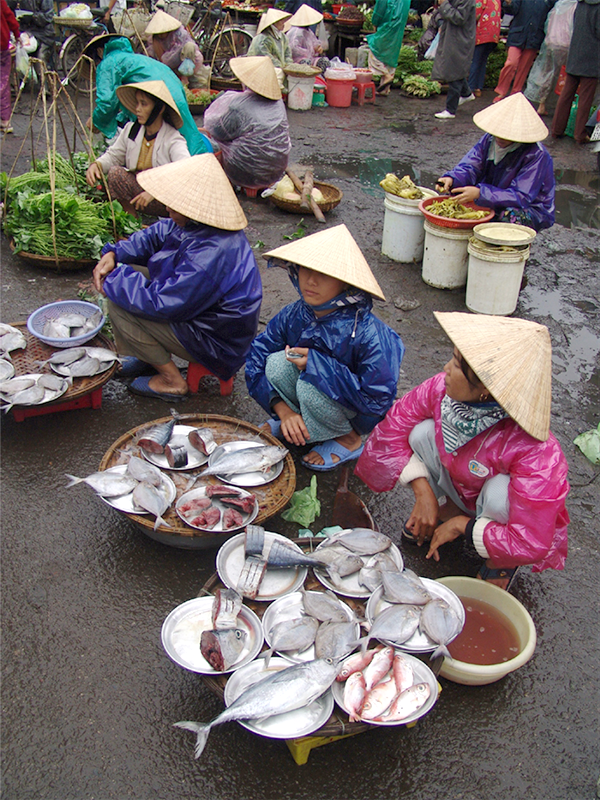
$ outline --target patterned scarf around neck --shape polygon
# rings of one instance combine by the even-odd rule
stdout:
[[[480,433],[486,430],[508,415],[498,403],[492,402],[473,404],[453,400],[446,394],[441,402],[441,423],[443,440],[446,452],[453,452],[465,444]]]

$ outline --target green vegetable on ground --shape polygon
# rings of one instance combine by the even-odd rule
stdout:
[[[405,79],[402,84],[402,88],[406,93],[422,98],[426,98],[434,94],[440,94],[441,90],[441,84],[437,81],[433,81],[419,75],[412,75]]]

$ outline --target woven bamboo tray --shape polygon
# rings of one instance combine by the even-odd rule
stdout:
[[[176,500],[162,517],[173,527],[161,525],[154,531],[154,517],[132,514],[126,515],[150,537],[165,544],[186,549],[202,549],[220,546],[227,539],[237,534],[239,530],[228,532],[201,531],[186,525],[177,514],[174,507],[177,499],[185,492],[191,477],[202,473],[204,465],[196,469],[179,471],[167,470],[168,474],[175,484],[177,491]],[[269,433],[261,430],[255,425],[232,417],[210,414],[181,414],[179,424],[211,428],[217,445],[242,439],[264,440],[263,444],[282,445]],[[296,472],[292,457],[289,453],[284,460],[283,470],[275,480],[262,486],[247,487],[257,497],[259,508],[254,524],[261,524],[288,504],[296,488]],[[98,469],[102,470],[127,462],[129,455],[141,455],[135,443],[138,433],[160,423],[168,422],[172,417],[168,416],[147,422],[130,430],[114,442],[102,458]],[[206,482],[218,484],[218,480],[211,475]]]
[[[12,361],[17,376],[29,373],[55,374],[47,363],[43,368],[36,362],[47,360],[53,353],[63,352],[64,348],[58,348],[45,344],[30,333],[25,322],[10,323],[22,332],[26,339],[27,345],[23,350],[16,350],[11,353]],[[75,378],[66,393],[53,402],[44,404],[44,408],[74,400],[84,396],[105,384],[114,375],[119,363],[115,361],[109,369],[95,376],[79,378]],[[98,334],[84,346],[104,347],[116,353],[115,344],[102,334]]]
[[[68,18],[55,15],[53,19],[54,24],[61,26],[69,27],[74,28],[87,28],[91,27],[95,23],[93,18],[88,19],[72,18]]]
[[[86,258],[82,259],[67,258],[59,257],[58,264],[54,257],[44,256],[23,251],[15,251],[14,239],[10,239],[9,244],[10,249],[16,256],[33,265],[54,270],[59,272],[62,270],[73,271],[92,268],[96,265],[97,259]]]
[[[314,187],[319,189],[323,193],[324,201],[317,203],[322,212],[328,212],[337,206],[340,202],[343,196],[342,190],[329,183],[314,181]],[[276,197],[275,195],[270,195],[271,201],[278,207],[291,213],[307,215],[311,213],[310,209],[302,208],[299,201],[295,202]]]

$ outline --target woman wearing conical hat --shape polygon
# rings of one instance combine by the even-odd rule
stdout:
[[[446,173],[438,180],[437,187],[445,193],[451,193],[458,202],[476,201],[480,206],[493,208],[496,213],[494,221],[512,222],[528,226],[538,231],[553,226],[555,215],[555,183],[552,158],[541,142],[548,134],[547,128],[522,93],[516,93],[475,114],[472,119],[486,133],[464,157],[454,169]]]
[[[136,115],[136,122],[128,122],[121,130],[116,140],[103,155],[96,159],[87,170],[86,179],[90,186],[100,183],[104,174],[111,197],[119,201],[127,212],[136,215],[139,211],[155,216],[166,216],[166,209],[138,184],[136,176],[141,171],[190,157],[186,141],[179,131],[183,123],[171,94],[163,81],[147,81],[118,87],[117,94],[122,105]]]
[[[170,217],[134,234],[127,240],[105,245],[102,257],[94,270],[94,285],[109,301],[109,312],[118,352],[127,357],[122,364],[121,377],[136,377],[128,387],[135,394],[172,401],[187,395],[188,385],[173,360],[173,356],[202,365],[223,381],[230,379],[243,364],[257,330],[262,294],[260,274],[251,248],[243,232],[247,222],[230,184],[214,154],[203,154],[142,172],[138,177],[142,188],[166,206]]]
[[[269,56],[275,68],[280,88],[285,90],[287,86],[285,73],[283,71],[284,67],[293,61],[289,43],[283,31],[286,20],[292,15],[275,8],[269,8],[260,18],[256,34],[248,50],[247,56]]]
[[[311,28],[323,20],[323,15],[305,2],[285,24],[286,34],[291,48],[292,58],[295,63],[303,63],[313,65],[317,65],[323,70],[329,66],[329,60],[323,56],[323,47],[320,41]]]
[[[249,393],[271,417],[267,424],[272,433],[290,444],[312,446],[301,462],[315,471],[331,470],[343,462],[355,460],[362,451],[362,435],[370,432],[383,417],[394,401],[404,347],[399,336],[371,313],[373,297],[383,298],[382,292],[358,246],[345,225],[339,225],[271,251],[265,255],[270,266],[282,266],[288,270],[290,278],[301,298],[277,314],[253,343],[246,364],[246,380]]]
[[[165,64],[181,79],[184,84],[193,88],[206,87],[210,71],[203,67],[203,56],[196,42],[180,21],[158,8],[145,29],[144,35],[152,38],[148,50],[148,55]]]
[[[404,538],[421,545],[428,541],[427,558],[440,559],[439,547],[462,536],[484,560],[478,576],[507,588],[519,565],[533,565],[533,571],[563,568],[567,553],[567,462],[555,437],[549,431],[551,396],[551,344],[547,328],[535,322],[499,316],[433,312],[455,348],[443,372],[425,381],[396,402],[367,442],[354,472],[374,491],[389,491],[398,483],[413,490],[415,503],[403,531]]]
[[[252,188],[267,187],[282,177],[287,166],[291,143],[286,109],[272,62],[267,56],[257,57],[246,56],[230,59],[231,70],[244,86],[244,92],[230,91],[221,94],[206,110],[204,116],[204,126],[210,137],[221,149],[223,167],[232,184]]]

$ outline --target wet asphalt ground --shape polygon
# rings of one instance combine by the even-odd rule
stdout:
[[[198,676],[171,663],[160,643],[161,624],[174,607],[195,596],[214,571],[215,550],[184,551],[155,542],[83,486],[66,490],[65,472],[83,476],[97,469],[104,452],[127,430],[169,413],[165,402],[131,396],[121,380],[105,384],[101,409],[72,411],[15,422],[10,413],[2,419],[2,717],[2,797],[8,800],[247,800],[355,800],[393,798],[464,800],[592,800],[598,777],[598,617],[597,594],[599,472],[572,443],[575,436],[600,422],[600,317],[598,176],[595,155],[566,139],[548,142],[559,181],[557,224],[534,241],[516,314],[548,325],[552,339],[554,368],[552,426],[570,463],[570,552],[564,572],[520,570],[513,591],[535,620],[539,644],[530,663],[497,683],[471,688],[441,679],[442,693],[434,709],[413,728],[380,728],[312,750],[307,765],[296,766],[284,742],[259,737],[234,723],[214,729],[202,758],[194,762],[192,734],[171,727],[178,719],[211,720],[223,707]],[[327,225],[346,223],[366,256],[388,300],[376,303],[376,313],[402,335],[406,348],[398,395],[443,368],[451,347],[433,317],[433,310],[465,311],[465,290],[441,291],[422,283],[419,264],[401,265],[381,255],[384,195],[377,182],[391,169],[430,187],[480,136],[470,117],[491,100],[490,93],[460,109],[455,121],[439,122],[432,115],[443,107],[443,99],[407,100],[396,91],[373,106],[290,112],[294,162],[314,164],[317,179],[334,182],[345,194],[339,207],[327,215]],[[41,304],[72,297],[90,274],[45,272],[14,257],[2,238],[2,322],[22,321]],[[246,234],[258,253],[284,243],[302,220],[272,207],[267,200],[240,198],[250,224]],[[241,372],[232,397],[222,398],[215,383],[204,380],[200,392],[180,405],[181,412],[219,413],[260,424],[265,415],[247,395]],[[400,489],[376,497],[354,477],[349,485],[368,505],[383,532],[400,544],[400,526],[410,511],[410,494]],[[478,563],[449,545],[438,565],[426,561],[418,548],[403,548],[406,563],[424,577],[477,573]],[[284,273],[264,270],[263,324],[295,295]],[[313,530],[329,525],[338,475],[318,474],[318,495],[323,508]],[[16,134],[3,140],[2,169],[11,169],[28,122],[26,105],[14,119]],[[299,527],[274,516],[266,527],[294,537]],[[16,175],[28,169],[29,142],[17,162]],[[299,489],[313,476],[297,460]],[[304,217],[306,233],[321,230],[317,222]],[[416,310],[401,311],[402,300],[418,300]]]

